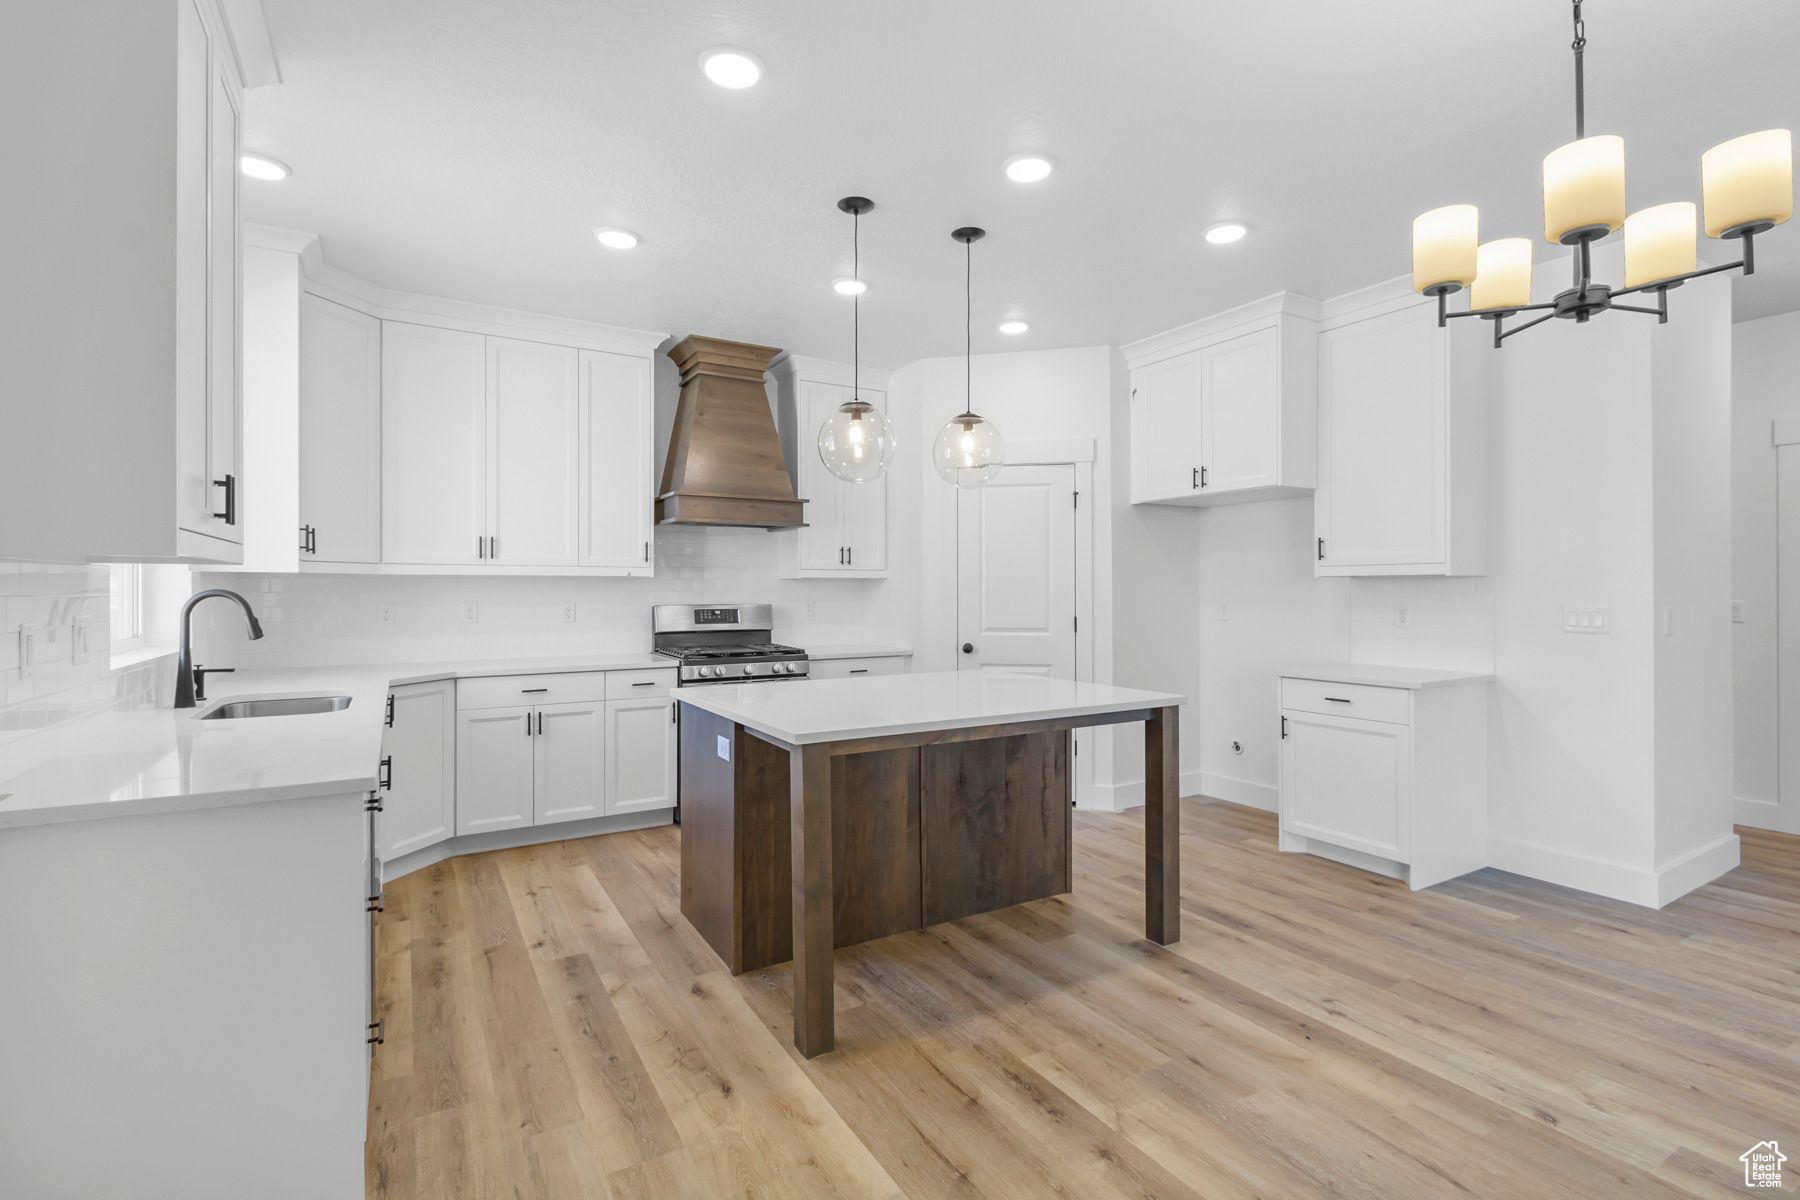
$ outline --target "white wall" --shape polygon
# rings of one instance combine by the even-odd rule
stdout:
[[[1733,327],[1732,440],[1732,596],[1741,603],[1742,623],[1733,626],[1734,702],[1734,788],[1739,822],[1765,826],[1777,823],[1772,810],[1779,800],[1777,781],[1777,526],[1776,455],[1770,430],[1777,416],[1800,414],[1800,311],[1737,324]]]

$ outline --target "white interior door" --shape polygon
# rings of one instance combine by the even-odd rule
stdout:
[[[484,340],[480,335],[392,321],[382,326],[382,538],[384,562],[457,565],[483,563],[486,503],[485,425],[486,415]]]
[[[653,540],[654,446],[651,364],[647,359],[590,351],[581,355],[581,399],[582,445],[587,465],[582,474],[583,499],[580,563],[589,566],[650,569]]]
[[[301,523],[314,530],[308,561],[374,563],[380,560],[380,398],[381,378],[380,323],[376,318],[310,294],[303,294],[300,305],[299,386],[299,482]]]
[[[605,703],[597,701],[538,706],[534,733],[535,781],[534,823],[539,825],[603,815],[605,798],[605,762],[606,752]]]
[[[576,565],[578,550],[580,430],[579,353],[574,349],[516,340],[489,337],[486,350],[488,406],[487,445],[488,482],[487,487],[489,549],[491,561],[505,565]]]
[[[1278,392],[1279,338],[1277,330],[1269,327],[1201,350],[1203,368],[1202,441],[1204,448],[1202,486],[1208,493],[1278,484],[1278,455],[1280,399]]]
[[[986,486],[958,491],[958,669],[1021,671],[1061,678],[1074,678],[1076,657],[1075,468],[1068,464],[1007,466]]]

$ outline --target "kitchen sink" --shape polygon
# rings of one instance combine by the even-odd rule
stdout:
[[[201,715],[201,720],[232,719],[311,714],[340,711],[349,707],[352,697],[345,695],[313,695],[229,701],[222,703]]]

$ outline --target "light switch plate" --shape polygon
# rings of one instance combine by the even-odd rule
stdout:
[[[1730,616],[1732,623],[1745,623],[1743,601],[1739,600],[1732,600],[1730,603]]]
[[[1563,606],[1562,632],[1574,634],[1607,634],[1611,632],[1612,620],[1610,607],[1604,606],[1571,604]]]
[[[719,759],[726,762],[731,762],[731,743],[729,738],[721,735],[716,737],[716,754]]]

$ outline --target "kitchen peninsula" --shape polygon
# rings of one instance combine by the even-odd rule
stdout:
[[[680,690],[681,908],[734,974],[794,960],[794,1044],[808,1058],[830,1051],[834,1044],[832,951],[836,948],[1071,891],[1070,729],[1144,721],[1146,937],[1163,945],[1179,940],[1177,713],[1182,696],[1024,674],[941,672],[856,680],[814,680]]]

